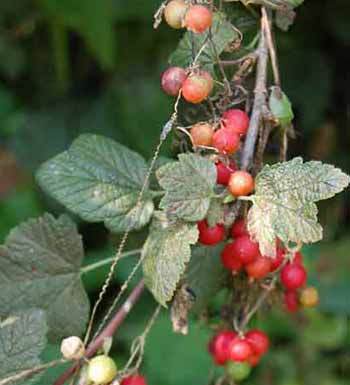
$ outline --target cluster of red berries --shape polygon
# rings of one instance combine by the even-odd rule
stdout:
[[[138,374],[134,374],[136,375],[131,375],[122,379],[121,384],[122,385],[147,385],[145,379],[142,375]]]
[[[231,330],[228,330],[221,332],[213,337],[209,343],[208,349],[216,364],[221,366],[225,365],[231,377],[237,381],[242,380],[248,376],[252,367],[256,366],[264,354],[268,351],[270,343],[267,335],[259,329],[252,329],[244,335],[239,335],[235,332]]]
[[[171,0],[166,6],[164,10],[164,16],[165,20],[169,26],[175,29],[180,29],[185,27],[189,30],[195,33],[201,33],[206,31],[212,24],[212,14],[210,10],[206,7],[202,5],[190,5],[188,1],[182,0]]]

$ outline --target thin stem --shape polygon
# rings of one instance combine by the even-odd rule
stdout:
[[[90,264],[81,268],[80,272],[81,274],[85,274],[89,272],[94,270],[111,263],[115,260],[115,256],[112,257],[108,258],[102,260],[95,263]],[[142,249],[134,249],[136,250],[132,250],[122,253],[120,257],[120,258],[124,258],[130,256],[136,255],[141,253]]]
[[[105,338],[111,337],[113,336],[132,308],[139,299],[145,287],[143,280],[140,280],[136,287],[132,291],[123,305],[115,314],[100,334],[91,342],[87,348],[85,357],[88,358],[92,357],[96,352],[103,344]],[[82,363],[77,363],[71,367],[65,372],[55,381],[53,385],[63,385],[80,367]]]

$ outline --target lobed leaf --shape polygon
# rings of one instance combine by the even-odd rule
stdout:
[[[154,205],[149,190],[145,191],[144,196],[139,205],[136,205],[147,171],[147,164],[141,156],[112,140],[98,135],[84,134],[77,138],[68,150],[58,155],[41,166],[37,174],[38,183],[48,193],[73,212],[85,220],[92,222],[103,221],[111,231],[120,232],[129,229],[139,229],[149,222],[154,210]]]
[[[317,220],[317,208],[314,202],[330,198],[341,191],[349,185],[350,180],[349,176],[333,166],[316,161],[303,162],[302,158],[298,157],[286,162],[265,166],[256,178],[255,194],[252,198],[253,206],[248,213],[248,229],[253,239],[259,242],[261,254],[268,256],[274,256],[276,251],[275,242],[277,237],[284,242],[307,243],[315,242],[322,239],[322,228]]]
[[[0,322],[0,380],[10,377],[22,371],[27,370],[41,363],[39,356],[46,346],[46,336],[47,328],[45,312],[38,309],[27,309],[27,310],[14,313]],[[26,384],[27,385],[33,381],[28,380],[16,382],[16,384]]]
[[[83,332],[87,321],[89,310],[89,302],[80,279],[80,266],[83,256],[83,247],[81,238],[73,222],[65,215],[57,219],[46,213],[43,217],[30,220],[13,229],[8,236],[4,245],[0,246],[0,263],[1,267],[0,276],[0,316],[5,316],[11,312],[28,308],[41,308],[46,310],[48,324],[51,338],[58,339],[68,335],[78,335]]]
[[[208,160],[200,156],[193,154],[179,154],[179,161],[170,163],[157,170],[157,176],[160,186],[165,190],[165,194],[160,203],[160,208],[164,209],[167,213],[190,222],[203,219],[206,215],[210,205],[211,199],[214,194],[213,189],[216,183],[216,169],[214,164]]]
[[[190,245],[195,244],[198,238],[198,233],[197,226],[181,222],[169,224],[165,227],[161,226],[156,223],[152,228],[150,233],[144,245],[142,253],[144,278],[147,286],[157,301],[164,306],[173,296],[180,279],[183,274],[191,256],[191,250]]]

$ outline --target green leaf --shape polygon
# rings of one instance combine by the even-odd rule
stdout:
[[[269,106],[271,111],[273,115],[278,121],[280,125],[284,126],[291,123],[294,117],[294,112],[293,114],[292,106],[286,94],[281,91],[279,87],[272,87],[269,100]]]
[[[37,174],[38,183],[45,191],[86,221],[95,222],[104,221],[105,225],[112,231],[119,232],[129,229],[138,229],[148,223],[153,213],[154,207],[149,190],[145,191],[142,201],[136,207],[137,199],[145,178],[147,170],[146,162],[141,156],[108,138],[96,135],[85,134],[77,138],[68,150],[58,155],[41,166]]]
[[[180,223],[163,224],[156,220],[144,245],[142,253],[143,263],[143,271],[146,285],[152,293],[157,301],[164,306],[172,298],[178,283],[185,270],[186,266],[190,259],[191,255],[191,250],[190,245],[195,244],[198,238],[198,233],[197,226],[180,222]]]
[[[222,245],[211,246],[213,247],[199,246],[193,248],[192,255],[188,268],[187,283],[195,295],[195,300],[194,311],[200,311],[211,301],[221,288],[226,275],[225,270],[220,262],[220,253],[222,249]]]
[[[212,199],[210,203],[209,209],[206,217],[209,227],[213,227],[214,226],[218,223],[223,223],[224,221],[224,207],[222,203],[221,204],[221,199]]]
[[[45,347],[46,343],[46,336],[47,328],[45,315],[44,311],[37,309],[30,309],[20,312],[14,313],[0,322],[0,380],[11,376],[20,372],[31,368],[41,363],[39,356]],[[26,379],[25,381],[15,382],[17,384],[27,385],[32,382]]]
[[[4,245],[0,246],[0,263],[1,267],[0,278],[0,316],[5,316],[11,312],[30,307],[46,309],[50,335],[53,339],[71,335],[80,335],[84,330],[87,321],[89,309],[89,302],[81,283],[80,276],[80,266],[83,255],[83,247],[81,238],[77,231],[76,227],[66,215],[56,219],[47,214],[40,218],[30,220],[13,229],[8,236]]]
[[[160,186],[165,190],[165,194],[160,203],[160,208],[164,209],[168,214],[176,216],[187,221],[197,221],[203,219],[207,214],[210,204],[211,198],[214,194],[213,189],[216,183],[216,169],[214,164],[208,160],[200,156],[193,154],[179,154],[179,161],[167,164],[156,171]]]
[[[238,34],[230,22],[226,20],[224,14],[220,13],[215,13],[213,17],[213,23],[211,28],[212,40],[217,50],[214,50],[212,45],[208,39],[208,33],[194,34],[190,32],[185,33],[177,48],[171,56],[169,60],[171,64],[186,68],[193,62],[192,49],[192,41],[195,54],[197,54],[205,42],[206,44],[197,62],[202,68],[212,72],[214,65],[217,61],[216,55],[220,55],[228,45],[238,37]]]
[[[248,214],[248,229],[253,239],[259,242],[261,254],[268,256],[275,256],[275,242],[276,236],[286,244],[290,242],[303,243],[311,243],[322,239],[322,229],[317,220],[317,208],[314,202],[330,198],[341,191],[349,185],[350,177],[334,166],[315,161],[303,163],[302,158],[298,157],[287,162],[279,163],[271,166],[266,165],[256,178],[255,194],[252,198],[253,205]]]

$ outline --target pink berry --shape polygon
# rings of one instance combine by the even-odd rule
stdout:
[[[235,254],[233,244],[232,242],[226,245],[221,253],[221,261],[224,267],[229,270],[236,273],[240,271],[242,267],[243,266],[241,261]]]
[[[251,262],[245,266],[245,269],[247,273],[250,278],[258,279],[262,279],[264,278],[270,273],[271,269],[271,258],[268,258],[260,255],[252,262]]]
[[[229,130],[222,128],[221,128],[214,133],[212,140],[212,146],[216,148],[220,154],[230,155],[232,154],[238,150],[240,144],[240,140],[239,135]]]
[[[213,80],[211,76],[208,72],[204,71],[200,71],[199,73],[195,73],[191,75],[186,78],[182,85],[182,95],[185,100],[191,103],[196,104],[200,103],[206,99],[212,91],[214,84]]]
[[[262,331],[257,329],[252,329],[254,330],[251,330],[245,335],[246,339],[250,344],[255,355],[262,355],[266,353],[268,349],[270,344],[268,336],[263,332]]]
[[[201,33],[207,30],[211,26],[212,22],[212,15],[210,11],[207,7],[200,5],[195,5],[190,7],[186,14],[185,19],[185,25],[187,29],[195,33]]]
[[[246,265],[254,261],[260,254],[259,249],[259,245],[251,240],[249,236],[247,235],[242,235],[244,236],[237,237],[232,243],[232,252],[235,256],[236,257],[240,259],[243,265]]]
[[[240,135],[245,135],[247,132],[249,128],[250,121],[248,116],[244,111],[237,109],[229,109],[222,115],[222,119],[224,127],[233,131]]]
[[[236,169],[236,165],[234,161],[230,160],[228,166],[220,161],[216,163],[217,175],[217,183],[221,185],[227,185],[229,181],[230,176]]]
[[[220,242],[224,239],[225,235],[225,230],[223,225],[221,224],[217,224],[213,227],[209,227],[206,219],[205,219],[197,223],[199,234],[199,240],[202,244],[207,245],[214,245]]]
[[[183,68],[179,67],[169,67],[163,74],[161,80],[161,85],[163,89],[168,95],[173,96],[177,96],[186,78],[187,77],[186,72]]]
[[[303,286],[306,281],[307,275],[305,268],[301,265],[297,263],[293,262],[294,263],[289,263],[282,268],[281,273],[281,281],[284,287],[290,290],[294,290],[299,288]]]

